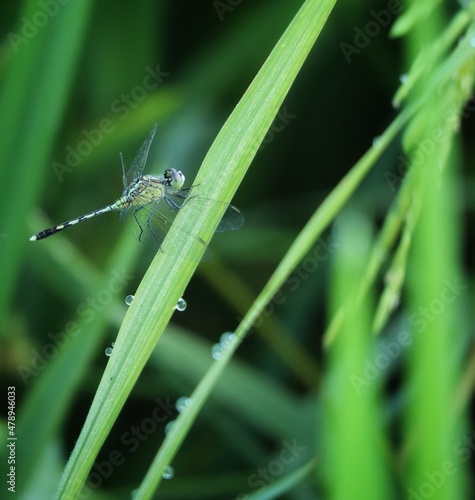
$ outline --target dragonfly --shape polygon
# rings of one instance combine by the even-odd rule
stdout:
[[[120,217],[133,237],[151,247],[167,253],[173,253],[171,249],[163,249],[163,241],[177,214],[181,210],[190,205],[199,210],[210,205],[220,205],[224,210],[224,214],[215,232],[221,232],[239,229],[243,224],[244,219],[242,214],[235,206],[202,197],[198,194],[192,194],[192,188],[183,188],[185,177],[182,172],[172,168],[166,169],[162,175],[143,175],[151,144],[158,126],[156,124],[139,150],[128,171],[126,173],[122,153],[120,153],[124,189],[120,198],[108,205],[39,232],[31,237],[31,241],[42,240],[79,223],[108,212],[118,211]],[[206,248],[204,240],[183,227],[179,227],[180,231],[186,236],[193,238]]]

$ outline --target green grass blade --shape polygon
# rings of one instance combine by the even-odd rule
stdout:
[[[180,249],[174,258],[158,254],[139,288],[119,333],[115,347],[85,424],[68,464],[56,494],[56,498],[68,498],[76,496],[81,489],[94,460],[112,425],[170,318],[178,299],[182,294],[197,265],[186,258],[191,255],[195,261],[203,250],[189,239],[182,241],[173,226],[167,238],[167,243]],[[205,159],[197,179],[198,184],[202,182],[199,193],[211,199],[229,201],[238,187],[258,148],[331,11],[335,1],[320,2],[315,0],[308,0],[292,22],[226,123],[219,134]],[[160,472],[177,449],[188,429],[184,426],[176,425],[166,441],[158,457],[137,494],[137,498],[151,497],[161,477]],[[213,231],[223,212],[203,210],[202,214],[189,212],[187,221],[182,221],[183,214],[179,213],[176,224],[209,234]],[[211,390],[213,384],[203,384],[201,392],[203,397]],[[197,404],[192,406],[195,415],[200,407],[197,397]]]
[[[9,132],[0,134],[0,184],[4,193],[8,193],[8,209],[0,212],[0,226],[6,235],[0,246],[0,269],[3,285],[0,289],[0,323],[2,327],[10,299],[10,291],[17,275],[24,249],[28,242],[28,234],[24,226],[18,231],[19,218],[17,214],[29,212],[41,184],[40,180],[44,166],[49,157],[65,109],[67,96],[70,90],[83,41],[91,5],[91,0],[72,2],[64,6],[57,4],[58,13],[49,19],[45,26],[37,29],[37,33],[28,38],[22,36],[21,23],[13,33],[24,38],[14,45],[9,69],[0,96],[0,129]],[[31,20],[39,10],[38,1],[32,0],[25,3],[24,18]]]
[[[22,459],[18,463],[18,474],[27,478],[19,487],[20,492],[32,487],[29,482],[34,476],[34,471],[42,466],[42,461],[53,439],[65,425],[65,417],[87,374],[92,362],[104,341],[107,323],[114,312],[126,310],[123,299],[127,293],[127,287],[132,278],[125,270],[131,267],[132,261],[137,258],[140,248],[125,232],[101,275],[81,263],[80,257],[75,256],[75,263],[87,283],[82,289],[82,300],[75,304],[75,316],[66,324],[64,329],[58,332],[51,332],[37,357],[31,356],[25,364],[18,367],[21,371],[24,385],[31,388],[19,414],[18,425],[21,430],[23,440],[18,443],[18,452]],[[56,258],[55,265],[59,268],[66,265],[61,255],[70,254],[69,244],[56,240],[52,252],[44,251]],[[110,308],[99,307],[95,309],[94,299],[102,290],[112,297]],[[93,297],[83,298],[90,289],[98,290]],[[73,278],[70,286],[79,285]],[[69,265],[65,272],[71,272]],[[75,299],[71,297],[73,304]],[[92,303],[88,302],[92,298]]]
[[[297,487],[299,483],[305,480],[306,477],[310,475],[316,466],[316,460],[312,460],[305,465],[286,475],[254,493],[249,494],[245,498],[249,500],[269,500],[277,498]]]
[[[416,185],[414,200],[419,216],[414,230],[412,248],[409,255],[407,288],[409,300],[409,321],[413,338],[407,362],[406,383],[412,388],[405,412],[407,458],[405,465],[406,494],[411,496],[430,493],[433,499],[464,498],[467,484],[466,461],[456,449],[458,443],[465,439],[463,417],[453,411],[457,382],[460,378],[459,367],[462,361],[458,348],[469,334],[461,313],[467,286],[459,262],[461,224],[455,182],[458,166],[453,152],[456,146],[454,124],[458,123],[461,112],[473,89],[475,64],[472,43],[475,26],[471,25],[467,34],[449,56],[441,54],[437,72],[445,78],[435,93],[430,93],[428,105],[416,115],[405,137],[406,154],[413,159],[417,153],[421,159],[412,169]],[[415,95],[423,94],[437,73],[428,71],[415,88]],[[425,37],[419,26],[408,40],[410,49],[415,52]],[[445,140],[435,141],[436,134]],[[427,151],[427,144],[434,146]]]
[[[385,445],[381,420],[382,410],[377,400],[380,384],[375,382],[370,384],[364,379],[363,366],[374,357],[373,337],[371,333],[372,297],[367,295],[363,301],[356,301],[353,284],[361,280],[367,263],[371,232],[368,222],[364,216],[354,212],[342,214],[334,227],[338,247],[333,264],[331,299],[333,312],[338,310],[342,304],[349,301],[348,314],[343,322],[340,334],[330,348],[324,386],[324,425],[319,430],[323,444],[325,460],[323,466],[323,474],[328,498],[390,498],[389,465],[383,460]],[[334,471],[338,471],[339,481],[335,480]]]

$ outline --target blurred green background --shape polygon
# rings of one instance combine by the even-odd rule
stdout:
[[[2,387],[16,386],[18,419],[25,407],[24,428],[18,427],[19,450],[31,447],[36,453],[19,456],[18,489],[25,498],[49,498],[76,440],[107,360],[104,350],[112,344],[126,310],[125,297],[134,292],[154,255],[127,236],[116,214],[106,214],[39,243],[27,241],[35,232],[113,202],[122,191],[119,151],[129,165],[154,123],[159,124],[146,172],[159,173],[169,166],[184,172],[189,187],[211,143],[302,3],[279,1],[179,1],[45,2],[7,0],[2,3],[0,59],[0,177],[3,196],[0,231],[1,270],[0,353]],[[398,113],[390,104],[409,59],[401,41],[389,38],[390,25],[382,27],[362,48],[349,55],[341,44],[353,44],[358,31],[389,5],[386,0],[339,1],[232,202],[245,213],[245,226],[237,232],[215,236],[211,244],[214,261],[202,263],[185,293],[187,311],[176,314],[96,462],[105,464],[113,451],[120,451],[125,463],[91,479],[90,498],[130,498],[130,492],[138,486],[176,411],[167,404],[191,392],[212,360],[210,349],[224,331],[232,331],[313,212]],[[330,484],[344,479],[344,471],[326,471],[321,432],[321,387],[327,361],[321,338],[329,321],[329,280],[351,280],[351,273],[338,276],[335,237],[331,227],[321,238],[306,265],[298,268],[241,348],[228,376],[214,393],[174,461],[175,477],[161,485],[159,498],[231,498],[269,486],[316,458],[316,467],[285,493],[287,499],[325,498]],[[404,403],[411,388],[400,383],[404,352],[377,376],[383,399],[376,418],[387,434],[383,454],[390,464],[389,497],[408,498],[409,483],[399,476],[411,444],[401,438]],[[361,231],[376,232],[381,226],[401,184],[400,144],[397,140],[381,157],[347,207]],[[471,302],[473,286],[473,176],[472,172],[474,119],[470,112],[461,127],[459,189],[460,264],[468,290],[463,296],[465,306]],[[41,350],[68,329],[68,324],[81,322],[80,333],[88,349],[78,342],[64,347],[78,349],[77,366],[59,367],[62,349]],[[390,340],[408,328],[408,312],[402,303],[395,311],[383,334]],[[458,386],[463,393],[461,407],[470,397],[473,384],[473,355]],[[469,332],[458,335],[457,350],[467,350]],[[443,4],[447,21],[458,8],[456,1]],[[121,267],[110,268],[113,252],[120,254]],[[167,418],[156,420],[157,400]],[[384,285],[382,276],[374,289],[380,292]],[[357,470],[359,453],[355,452],[353,470]],[[284,455],[293,442],[301,446]],[[465,326],[474,318],[466,311]],[[1,404],[2,423],[7,405]]]

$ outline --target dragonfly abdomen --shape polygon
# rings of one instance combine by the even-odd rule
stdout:
[[[31,237],[29,241],[35,241],[43,239],[48,237],[69,227],[94,217],[110,211],[119,210],[126,208],[129,204],[125,198],[122,197],[112,204],[105,207],[70,220],[44,230]]]

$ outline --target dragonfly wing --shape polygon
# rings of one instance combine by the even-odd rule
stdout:
[[[174,248],[164,245],[164,239],[172,224],[176,223],[175,219],[178,212],[182,210],[187,212],[213,208],[217,207],[225,212],[216,230],[221,232],[239,229],[243,224],[244,217],[237,208],[228,204],[204,198],[198,195],[192,195],[190,189],[175,191],[168,189],[164,196],[144,205],[131,205],[121,212],[121,217],[124,221],[128,231],[135,239],[155,249],[159,248],[165,253],[174,255],[181,246],[179,241]],[[211,256],[203,239],[196,233],[183,223],[177,229],[177,235],[184,240],[188,238],[194,239],[205,248],[203,260],[208,260]],[[212,234],[206,234],[210,239]]]
[[[165,214],[159,213],[156,209],[157,202],[152,202],[148,204],[140,206],[132,205],[126,209],[121,214],[121,218],[124,222],[127,230],[136,240],[156,250],[161,247],[164,239],[173,222],[174,218],[176,214]],[[157,203],[164,202],[162,200]]]
[[[126,225],[127,230],[135,239],[156,250],[159,248],[165,253],[169,255],[175,255],[181,246],[179,242],[173,247],[164,244],[165,237],[174,221],[183,200],[182,199],[177,209],[174,203],[169,203],[163,198],[143,206],[132,206],[127,208],[121,215]],[[177,234],[183,239],[192,238],[205,247],[207,246],[202,239],[183,226],[179,226]],[[210,257],[206,257],[208,251],[205,251],[205,260]]]
[[[186,207],[190,210],[197,210],[201,211],[205,209],[216,210],[224,210],[224,213],[215,231],[216,232],[225,232],[240,229],[243,225],[244,221],[244,217],[238,208],[232,205],[218,201],[202,197],[199,195],[190,195],[192,189],[183,189],[168,197],[177,202],[177,204]]]
[[[125,176],[124,188],[126,188],[137,178],[141,176],[145,166],[148,157],[150,146],[152,142],[157,128],[156,123],[150,132],[148,137],[140,148],[131,165]]]
[[[234,205],[228,205],[224,213],[222,218],[217,227],[216,232],[225,232],[240,229],[243,225],[244,221],[244,217],[242,213]]]

